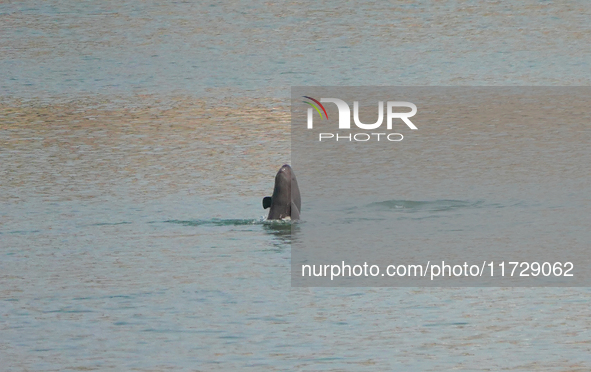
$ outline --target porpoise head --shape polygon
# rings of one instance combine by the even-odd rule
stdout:
[[[293,220],[299,219],[299,217],[301,206],[301,200],[298,185],[293,171],[289,164],[284,164],[279,170],[276,175],[274,189],[272,197],[267,197],[263,198],[263,208],[270,208],[268,220],[285,219],[288,217]]]

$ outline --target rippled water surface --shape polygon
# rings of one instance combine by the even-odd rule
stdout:
[[[589,3],[536,1],[486,3],[471,1],[431,2],[296,3],[240,2],[78,2],[57,0],[40,2],[14,1],[0,3],[0,320],[0,370],[78,371],[245,370],[536,370],[583,371],[591,369],[589,288],[291,288],[290,270],[291,225],[265,222],[260,198],[271,194],[274,174],[281,164],[290,162],[288,86],[292,85],[589,85]],[[404,195],[363,207],[409,219],[461,212],[464,216],[493,207],[491,199],[455,195],[442,199]],[[555,157],[548,172],[587,172]],[[522,208],[533,214],[539,205],[523,203]],[[588,187],[580,197],[589,202]],[[526,140],[520,146],[526,154],[529,148]]]
[[[338,1],[277,3],[261,1],[234,2],[154,1],[114,1],[84,2],[52,0],[43,2],[13,1],[0,3],[0,69],[5,77],[0,83],[3,94],[36,97],[41,93],[72,95],[84,93],[162,93],[179,91],[220,96],[217,89],[226,88],[254,95],[274,93],[286,96],[291,85],[589,85],[590,53],[588,46],[590,34],[588,1],[571,1],[567,4],[548,1],[519,1],[488,3],[473,1],[428,1],[384,3],[373,1],[344,4]]]

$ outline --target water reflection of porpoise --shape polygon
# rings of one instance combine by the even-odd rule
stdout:
[[[264,197],[262,203],[264,209],[270,208],[267,220],[279,220],[286,219],[297,220],[300,218],[301,200],[298,184],[294,173],[292,169],[289,165],[285,164],[279,170],[275,178],[275,183],[272,197]]]

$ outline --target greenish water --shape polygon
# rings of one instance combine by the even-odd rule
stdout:
[[[42,1],[13,1],[0,3],[0,69],[5,77],[0,83],[1,96],[46,99],[58,95],[70,98],[87,94],[167,94],[181,92],[222,98],[228,94],[287,97],[292,85],[557,85],[588,85],[590,67],[588,4],[585,0],[572,1],[566,6],[550,1],[527,1],[485,4],[475,1],[417,2],[385,4],[376,0],[344,5],[338,2],[276,4],[260,1],[236,2],[203,2],[107,1],[83,3],[65,0]]]
[[[42,2],[22,1],[0,3],[0,96],[3,101],[45,106],[83,100],[75,121],[43,121],[43,106],[38,115],[6,113],[0,121],[0,371],[22,371],[299,370],[428,371],[457,370],[581,371],[591,369],[589,288],[291,288],[291,224],[265,223],[260,198],[271,194],[274,171],[290,160],[288,126],[263,126],[261,117],[243,121],[220,115],[215,123],[200,114],[172,113],[169,118],[151,117],[138,125],[129,97],[145,94],[161,99],[158,109],[168,109],[175,104],[175,94],[212,98],[241,108],[240,97],[287,97],[292,85],[590,85],[589,3],[532,1],[487,4],[471,1],[397,3],[385,6],[383,2],[344,3],[185,2],[76,2],[59,0]],[[347,204],[333,209],[356,224],[355,209],[416,229],[446,218],[477,228],[480,216],[513,210],[528,218],[542,218],[546,205],[537,205],[535,192],[529,200],[496,200],[485,193],[455,194],[447,182],[432,183],[433,189],[450,191],[444,199],[429,194],[393,196],[376,203]],[[588,176],[588,168],[572,166],[567,157],[547,155],[549,169],[588,204],[589,188],[565,177],[576,173]],[[106,98],[118,99],[110,116],[86,115],[86,109],[101,104]],[[302,216],[314,209],[303,192]],[[550,238],[567,244],[572,237],[566,232]],[[433,230],[429,239],[436,240],[453,233]],[[499,178],[522,177],[505,169],[498,172]],[[576,228],[588,225],[587,215],[581,214]],[[589,155],[580,145],[571,156]],[[515,146],[530,154],[527,140]],[[581,207],[554,203],[552,208]]]

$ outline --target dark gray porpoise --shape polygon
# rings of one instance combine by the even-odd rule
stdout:
[[[289,165],[285,164],[279,170],[275,178],[275,184],[272,197],[267,197],[263,198],[263,209],[271,208],[270,209],[267,219],[270,220],[280,220],[288,217],[292,220],[297,220],[300,218],[301,200],[298,184],[294,173],[292,169]]]

